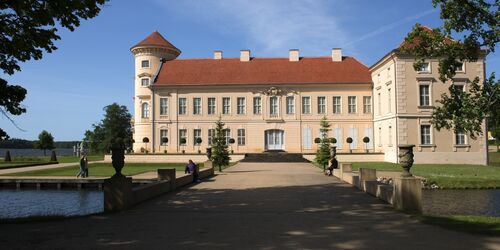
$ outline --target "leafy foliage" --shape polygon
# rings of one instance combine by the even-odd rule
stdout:
[[[44,151],[44,155],[46,155],[46,150],[51,150],[55,148],[54,145],[54,137],[48,132],[44,130],[39,134],[38,139],[39,140],[35,142],[35,147],[39,149]]]
[[[500,27],[499,23],[500,9],[498,0],[494,2],[481,0],[433,0],[433,5],[441,7],[441,18],[444,22],[443,27],[430,30],[417,24],[405,39],[405,43],[401,48],[401,52],[412,55],[416,58],[415,69],[420,68],[425,59],[434,58],[439,60],[439,77],[442,82],[450,80],[455,76],[457,67],[463,62],[473,62],[485,56],[485,53],[494,52],[497,44],[500,40]],[[435,111],[431,121],[434,126],[439,130],[443,128],[452,129],[456,132],[468,132],[473,138],[483,133],[481,125],[485,118],[493,119],[493,125],[498,127],[498,112],[500,85],[493,74],[482,82],[478,77],[468,84],[469,93],[462,93],[450,86],[450,92],[441,96],[440,105]],[[451,39],[452,34],[462,35],[461,39]]]
[[[101,7],[107,0],[53,0],[49,1],[27,0],[22,1],[0,1],[0,68],[5,74],[12,75],[17,71],[21,70],[19,63],[31,60],[38,60],[42,58],[44,52],[51,53],[57,48],[53,43],[61,38],[57,35],[57,26],[66,28],[72,31],[80,25],[80,19],[88,19],[97,16]],[[17,127],[17,126],[9,115],[19,115],[26,112],[26,109],[20,104],[25,98],[27,91],[23,87],[16,85],[9,85],[7,81],[0,77],[0,113],[10,121]],[[0,141],[8,138],[7,133],[0,128]]]
[[[123,140],[123,143],[126,148],[130,148],[132,144],[132,136],[131,119],[132,117],[126,106],[115,103],[104,107],[105,115],[99,124],[93,124],[94,131],[86,130],[84,140],[90,143],[91,152],[107,152],[116,140],[119,139]]]
[[[324,116],[320,122],[320,138],[319,146],[316,152],[316,156],[315,161],[319,164],[323,166],[327,165],[330,160],[331,157],[330,152],[330,140],[328,137],[328,133],[331,129],[330,130],[331,125],[328,121],[326,117],[325,118]]]
[[[219,167],[219,171],[222,171],[222,166],[228,166],[229,164],[230,157],[229,156],[228,146],[226,143],[225,132],[224,134],[225,129],[224,128],[225,124],[222,122],[220,116],[219,118],[215,124],[216,126],[215,131],[215,135],[212,140],[212,155],[211,159],[214,165]]]

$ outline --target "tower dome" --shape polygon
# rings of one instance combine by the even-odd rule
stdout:
[[[143,40],[131,48],[131,52],[135,55],[144,51],[152,49],[162,54],[163,58],[167,60],[172,60],[178,57],[181,53],[181,51],[167,40],[156,30]]]

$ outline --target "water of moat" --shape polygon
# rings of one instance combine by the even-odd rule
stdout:
[[[98,213],[103,211],[103,192],[99,190],[16,190],[4,189],[0,191],[0,218],[19,218],[31,216],[65,216],[84,215]],[[492,190],[423,190],[423,209],[425,214],[442,215],[462,214],[467,215],[483,215],[500,217],[500,189]]]

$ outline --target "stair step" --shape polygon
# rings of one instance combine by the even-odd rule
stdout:
[[[309,162],[307,159],[303,158],[302,154],[298,153],[289,153],[282,151],[272,151],[274,152],[256,153],[250,153],[246,154],[244,159],[241,160],[241,162]]]

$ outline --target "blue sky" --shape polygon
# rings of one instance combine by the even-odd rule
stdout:
[[[311,0],[307,1],[279,0],[226,1],[194,0],[175,1],[155,0],[134,1],[130,0],[112,0],[103,9],[98,17],[85,21],[73,32],[60,29],[61,40],[55,42],[59,49],[50,54],[45,54],[42,60],[23,63],[21,71],[12,76],[3,76],[12,84],[20,84],[29,91],[24,103],[28,111],[24,115],[12,117],[24,131],[17,130],[5,117],[0,118],[0,125],[14,138],[35,139],[42,130],[50,131],[57,140],[80,140],[86,130],[103,118],[103,107],[114,102],[127,106],[133,112],[133,83],[134,71],[133,58],[129,48],[156,30],[182,51],[181,58],[211,58],[214,50],[222,50],[225,57],[239,57],[239,49],[250,49],[253,57],[287,57],[289,48],[300,49],[300,56],[328,56],[332,47],[342,47],[344,55],[353,56],[369,66],[398,45],[416,22],[432,27],[440,25],[439,11],[433,8],[430,0],[426,1]],[[500,64],[499,51],[487,57],[487,72],[498,71]]]

